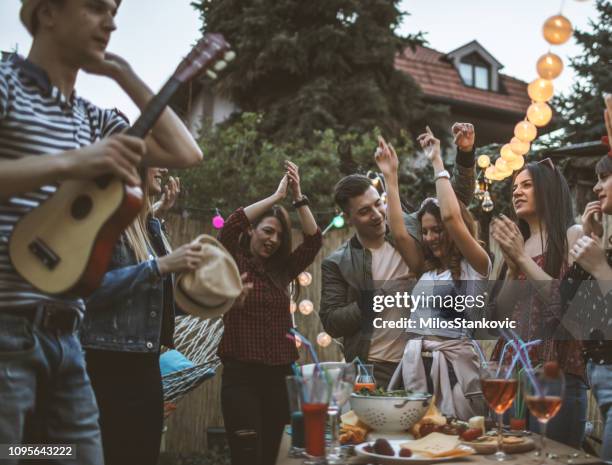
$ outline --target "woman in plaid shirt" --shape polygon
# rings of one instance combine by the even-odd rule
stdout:
[[[289,420],[289,413],[285,377],[291,374],[291,363],[298,358],[296,347],[286,336],[292,325],[289,309],[290,301],[287,285],[312,263],[322,245],[322,236],[308,205],[308,199],[301,194],[298,166],[288,161],[285,166],[286,172],[274,194],[247,207],[236,210],[227,220],[218,238],[233,256],[245,281],[251,283],[252,289],[247,295],[243,303],[238,303],[224,315],[224,334],[217,353],[224,364],[222,379],[222,409],[233,465],[245,464],[266,465],[275,463],[283,428]],[[297,211],[304,235],[303,243],[292,252],[290,220],[285,209],[276,204],[287,196],[287,191],[291,192],[293,204]]]

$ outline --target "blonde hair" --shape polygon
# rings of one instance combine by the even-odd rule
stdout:
[[[138,215],[131,225],[126,229],[124,234],[127,243],[133,252],[138,263],[144,262],[149,260],[151,255],[157,258],[157,253],[151,243],[148,232],[147,221],[152,212],[152,197],[145,194],[142,208]],[[143,192],[147,193],[149,188],[148,175],[148,169],[143,177],[143,182],[142,186]],[[162,240],[169,253],[172,249],[165,235],[162,230]]]

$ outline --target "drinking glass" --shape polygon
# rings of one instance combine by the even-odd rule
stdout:
[[[374,376],[374,365],[370,364],[357,364],[358,370],[357,377],[355,381],[354,388],[354,392],[359,393],[362,389],[366,389],[373,393],[376,389],[376,382]]]
[[[311,377],[302,378],[299,384],[300,388],[300,395],[304,424],[306,459],[303,463],[306,465],[322,465],[326,463],[325,454],[325,432],[327,412],[331,396],[332,383],[329,374],[319,369],[315,369]]]
[[[541,433],[540,440],[540,449],[538,454],[542,459],[541,463],[545,463],[547,458],[545,441],[546,433],[546,428],[548,421],[558,413],[561,407],[565,388],[565,378],[563,373],[556,362],[548,362],[542,367],[531,369],[525,369],[522,385],[525,395],[525,401],[530,412],[539,421]]]
[[[489,406],[498,415],[498,430],[497,453],[486,457],[499,462],[511,460],[514,458],[502,451],[503,438],[502,434],[503,420],[503,415],[512,404],[517,393],[518,383],[514,368],[514,364],[509,364],[501,362],[488,362],[480,367],[480,381],[483,394]]]
[[[339,420],[340,412],[343,406],[348,401],[353,390],[356,377],[356,369],[354,364],[347,364],[340,368],[331,370],[332,386],[331,397],[328,409],[328,416],[330,420],[331,432],[331,439],[328,452],[326,457],[328,464],[338,464],[345,463],[341,455],[341,448],[338,440]]]
[[[303,457],[304,451],[304,424],[301,404],[300,387],[301,377],[295,376],[287,376],[286,381],[289,401],[291,424],[291,445],[288,456],[292,458],[298,458]]]

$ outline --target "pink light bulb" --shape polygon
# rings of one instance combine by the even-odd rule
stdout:
[[[221,215],[217,214],[212,219],[212,224],[215,229],[222,229],[224,225],[224,219]]]

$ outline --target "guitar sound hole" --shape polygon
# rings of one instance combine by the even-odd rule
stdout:
[[[107,188],[110,183],[112,179],[112,175],[108,174],[104,175],[102,175],[95,178],[94,181],[99,188],[103,190]]]
[[[71,211],[73,218],[80,220],[84,218],[89,214],[92,209],[93,205],[92,201],[90,197],[86,195],[81,195],[76,198],[72,204]]]

